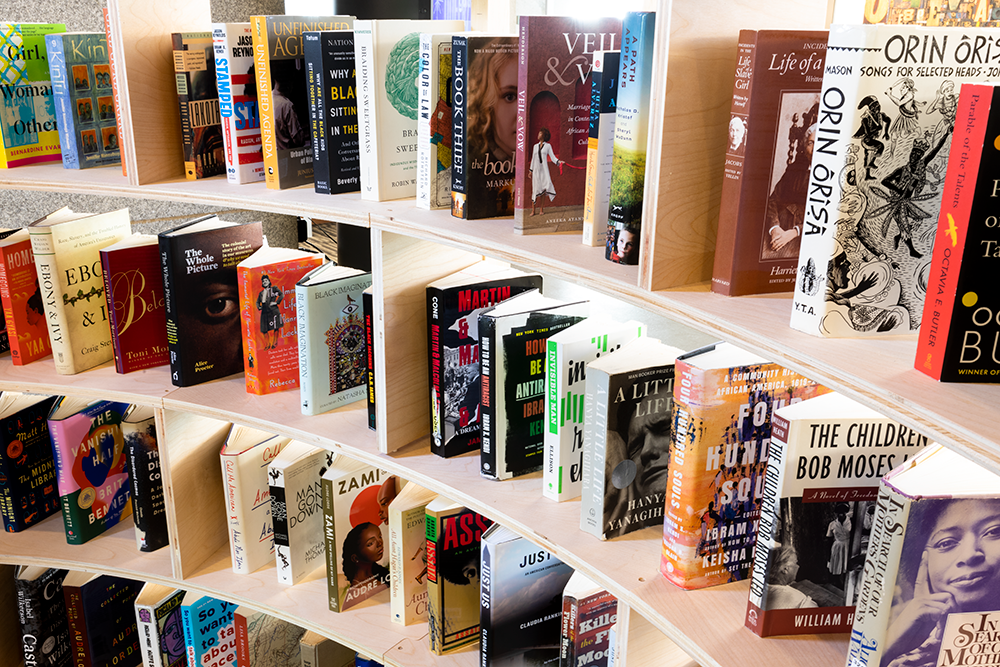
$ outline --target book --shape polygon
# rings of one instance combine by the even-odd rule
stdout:
[[[480,313],[482,384],[482,426],[481,475],[493,479],[502,480],[539,470],[543,467],[545,411],[545,366],[548,337],[581,321],[590,314],[589,301],[566,302],[542,296],[536,289],[512,297]]]
[[[670,445],[673,433],[672,409],[675,372],[674,361],[683,351],[644,335],[624,345],[616,351],[590,363],[587,368],[585,405],[583,477],[581,492],[580,528],[603,540],[621,536],[643,528],[662,524],[664,496],[667,486]]]
[[[421,32],[440,32],[463,29],[462,21],[440,21],[405,19],[358,20],[355,25],[355,60],[357,76],[356,89],[358,98],[359,148],[362,199],[380,201],[414,197],[416,193],[418,81],[419,67],[419,36]]]
[[[158,234],[158,239],[163,279],[171,380],[175,386],[190,386],[244,371],[241,335],[237,265],[263,245],[261,222],[240,224],[221,221],[215,216],[204,216]]]
[[[42,300],[57,373],[74,374],[104,363],[113,358],[107,303],[100,267],[99,249],[122,239],[131,232],[128,209],[101,214],[74,213],[66,206],[28,225],[38,278],[42,291]]]
[[[370,430],[376,430],[376,404],[377,400],[375,388],[374,326],[375,312],[374,314],[373,286],[369,286],[362,293],[366,355],[366,400],[368,419],[368,426]]]
[[[559,667],[613,667],[611,656],[613,645],[611,634],[617,622],[617,600],[614,595],[579,571],[575,571],[563,590],[561,621]]]
[[[105,293],[109,303],[108,312],[116,372],[123,373],[169,364],[162,266],[160,261],[157,236],[150,234],[132,234],[99,250]]]
[[[299,381],[302,414],[320,414],[354,401],[364,399],[366,390],[367,349],[361,305],[362,292],[372,285],[372,274],[330,263],[320,267],[305,275],[295,284],[299,332]]]
[[[438,497],[426,506],[428,617],[430,650],[439,656],[479,642],[480,620],[480,545],[482,536],[493,523],[490,519],[443,497]]]
[[[23,23],[1,22],[0,29],[5,36],[7,46],[0,55],[0,87],[5,101],[0,110],[0,138],[2,145],[0,152],[0,167],[7,168],[61,160],[58,127],[52,95],[51,82],[44,39],[46,34],[66,32],[66,25],[59,23]]]
[[[141,664],[141,653],[134,602],[142,587],[142,582],[109,575],[101,575],[78,571],[68,573],[63,582],[63,593],[65,598],[73,661],[76,667],[95,667],[114,664],[124,667],[134,667]]]
[[[0,239],[0,294],[7,337],[13,365],[18,366],[49,356],[51,352],[51,343],[45,322],[44,308],[28,230],[22,228]]]
[[[388,589],[390,576],[389,561],[385,546],[388,541],[387,515],[382,516],[379,496],[391,503],[398,492],[398,479],[387,472],[369,464],[338,455],[322,476],[323,531],[326,547],[326,566],[329,610],[336,612],[346,611],[371,597]]]
[[[817,136],[809,187],[814,192],[823,189],[823,202],[807,205],[790,324],[794,329],[818,336],[845,337],[916,333],[919,328],[931,262],[931,251],[943,195],[944,179],[961,83],[987,81],[988,70],[968,66],[968,30],[961,28],[927,28],[911,25],[835,26],[830,30]],[[928,47],[899,58],[896,48],[900,43],[926,41]],[[986,40],[1000,36],[1000,28],[981,28],[975,33]]]
[[[122,417],[129,404],[83,398],[60,397],[53,405],[48,416],[48,427],[51,437],[58,486],[67,544],[81,544],[99,535],[128,516],[132,510],[130,489],[121,426]]]
[[[187,663],[181,609],[181,605],[186,594],[185,590],[150,582],[143,585],[134,603],[143,667],[186,667]]]
[[[309,31],[351,30],[354,22],[354,16],[309,16],[272,15],[250,17],[254,51],[257,55],[256,73],[266,187],[273,189],[283,189],[313,182],[313,156],[310,132],[308,95],[302,33]]]
[[[869,2],[865,0],[851,0],[837,4],[832,15],[834,23],[896,24],[913,23],[930,26],[952,26],[975,27],[996,26],[998,17],[995,2],[989,2],[982,5],[966,6],[958,5],[953,7],[949,4],[938,5],[924,0],[913,2],[902,0],[891,0],[887,2]]]
[[[14,585],[18,617],[21,635],[20,640],[25,664],[48,667],[68,667],[72,665],[69,634],[64,595],[61,589],[67,571],[63,569],[48,568],[41,566],[20,566],[15,574]]]
[[[849,632],[869,546],[880,478],[918,453],[929,443],[927,437],[841,394],[831,393],[779,408],[774,412],[759,520],[745,625],[760,636]]]
[[[605,258],[613,262],[632,265],[638,264],[642,230],[642,209],[646,162],[646,149],[649,119],[649,93],[652,87],[653,47],[655,36],[655,12],[627,12],[622,23],[621,50],[612,161],[612,168]]]
[[[584,412],[586,396],[586,368],[587,364],[617,350],[623,345],[645,334],[646,327],[637,321],[616,322],[601,316],[594,316],[549,336],[546,344],[545,371],[545,424],[543,437],[544,459],[542,492],[544,497],[560,502],[579,497],[582,488],[584,440]]]
[[[56,398],[4,390],[0,400],[0,477],[4,481],[0,488],[0,504],[4,530],[8,532],[19,532],[60,511],[60,500],[56,480],[55,465],[47,422],[47,417]]]
[[[268,476],[274,534],[275,558],[279,583],[293,585],[303,580],[324,564],[323,509],[322,503],[321,474],[333,463],[334,453],[293,439],[268,464]]]
[[[809,175],[817,123],[828,32],[796,30],[740,30],[722,186],[722,194],[712,282],[712,291],[729,296],[793,291],[798,254],[803,228]]]
[[[301,667],[353,667],[356,653],[353,649],[344,646],[313,631],[306,631],[300,640]]]
[[[770,455],[771,425],[773,411],[829,391],[808,378],[729,343],[717,343],[687,353],[677,358],[673,397],[675,406],[670,485],[663,488],[668,497],[665,512],[660,570],[669,582],[687,590],[747,579],[757,537],[765,475]]]
[[[216,76],[213,37],[211,32],[171,33],[173,57],[181,124],[181,135],[186,179],[193,180],[226,173],[225,151]]]
[[[268,465],[288,443],[290,438],[270,434],[261,430],[239,425],[233,425],[220,452],[223,480],[225,487],[226,509],[233,571],[238,574],[250,573],[274,561],[275,557],[273,528],[268,478]]]
[[[541,275],[524,273],[495,260],[485,260],[429,284],[426,291],[429,351],[431,422],[431,451],[443,457],[449,457],[479,449],[481,444],[480,403],[481,393],[479,315],[482,311],[529,289],[541,289],[543,281]]]
[[[880,485],[865,571],[848,646],[847,664],[851,667],[916,660],[938,665],[981,660],[975,656],[992,654],[988,630],[1000,615],[997,593],[1000,588],[993,539],[1000,515],[1000,477],[957,453],[935,444],[886,475]]]
[[[312,253],[290,248],[271,247],[264,245],[237,265],[244,370],[247,393],[260,395],[293,389],[299,387],[297,300],[295,284],[305,275],[323,264],[325,257],[322,253]]]
[[[234,611],[234,625],[236,633],[236,667],[301,667],[301,654],[300,641],[306,630],[292,623],[241,604]]]
[[[961,87],[955,129],[964,141],[952,144],[944,190],[949,196],[943,199],[936,232],[927,289],[914,367],[937,380],[956,382],[998,382],[1000,359],[990,352],[1000,336],[1000,327],[993,318],[1000,305],[991,290],[981,288],[988,278],[992,258],[997,256],[997,239],[991,228],[994,224],[990,205],[992,176],[1000,158],[1000,151],[992,141],[1000,132],[1000,93],[995,86],[966,84]]]
[[[593,53],[598,50],[611,50],[619,47],[622,30],[621,18],[579,19],[568,16],[521,16],[519,20],[519,38],[517,104],[517,127],[523,129],[516,142],[514,192],[514,232],[525,234],[581,230],[583,225],[590,123]]]
[[[230,183],[243,184],[264,181],[263,153],[261,147],[261,128],[251,29],[249,22],[233,23],[213,23],[211,27],[219,108],[227,179]]]
[[[214,598],[208,595],[199,595],[192,593],[185,596],[181,606],[181,610],[185,644],[189,666],[236,667],[236,635],[234,621],[234,612],[238,605],[234,603]]]
[[[360,191],[360,181],[356,80],[353,32],[348,30],[309,32],[303,34],[306,70],[309,87],[310,119],[315,191],[322,194],[335,194]]]
[[[482,535],[481,554],[480,662],[484,665],[545,664],[558,661],[561,621],[562,593],[573,573],[573,568],[505,526],[494,524]]]
[[[102,17],[108,49],[109,63],[108,74],[110,78],[118,137],[124,137],[124,121],[122,113],[121,99],[119,93],[118,70],[116,66],[116,51],[114,45],[112,32],[112,24],[109,19],[109,10],[106,5],[102,9]],[[127,176],[126,162],[123,156],[121,160],[122,175]],[[122,56],[120,54],[122,47],[118,44],[118,66],[120,69]]]
[[[471,220],[498,217],[513,216],[515,152],[517,141],[517,105],[518,85],[517,76],[518,42],[517,35],[454,35],[452,42],[452,133],[451,212],[453,217]]]
[[[169,543],[165,498],[163,486],[154,410],[151,406],[133,404],[123,413],[121,425],[127,471],[131,488],[137,548],[143,552],[156,551]]]
[[[436,493],[411,482],[404,487],[388,507],[388,521],[390,556],[390,570],[395,573],[390,582],[390,606],[392,622],[405,626],[426,620],[428,599],[427,589],[426,516],[425,511],[426,505],[437,497]]]
[[[452,93],[450,86],[452,75],[452,32],[436,33],[422,32],[420,36],[420,73],[418,81],[417,162],[416,207],[430,210],[451,208]]]
[[[51,80],[52,94],[64,169],[80,169],[121,163],[121,156],[110,70],[107,40],[104,32],[78,33],[56,33],[45,35],[45,43]]]
[[[620,56],[620,50],[594,50],[591,72],[591,100],[587,150],[586,177],[583,220],[583,244],[590,246],[601,246],[605,243],[611,182],[611,174]]]

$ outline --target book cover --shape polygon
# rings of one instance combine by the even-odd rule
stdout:
[[[420,33],[420,76],[418,82],[418,94],[419,114],[417,120],[417,180],[416,205],[420,208],[431,210],[451,208],[452,94],[450,86],[452,77],[452,33]]]
[[[582,487],[584,439],[584,413],[586,394],[586,365],[604,355],[612,353],[623,345],[645,334],[645,326],[637,321],[617,322],[595,315],[550,336],[546,343],[545,378],[545,425],[543,437],[544,459],[542,492],[544,497],[560,502],[579,497]]]
[[[216,77],[213,37],[211,32],[189,32],[171,34],[175,75],[181,124],[181,135],[186,179],[193,180],[226,173],[225,153]]]
[[[864,571],[864,559],[869,547],[880,478],[915,455],[929,443],[927,437],[843,395],[831,393],[780,408],[774,412],[761,506],[745,625],[760,636],[849,632]]]
[[[619,49],[622,26],[620,18],[580,19],[564,16],[521,16],[519,21],[517,121],[518,132],[515,155],[514,205],[514,232],[525,234],[582,230],[583,225],[592,89],[593,54],[598,50]]]
[[[792,328],[817,336],[846,337],[917,333],[928,286],[932,247],[943,196],[944,176],[954,129],[959,87],[964,82],[982,82],[990,76],[988,67],[970,67],[970,34],[963,28],[926,28],[909,25],[854,26],[831,27],[809,190],[823,190],[822,202],[810,202],[806,209],[791,320]],[[977,28],[977,38],[989,43],[1000,34],[1000,28]],[[927,44],[919,50],[898,51],[898,45],[907,42]]]
[[[612,171],[605,257],[611,262],[633,265],[638,264],[642,229],[642,210],[646,163],[646,149],[649,120],[649,102],[652,85],[653,49],[655,26],[655,12],[628,12],[622,22],[621,50],[612,162]]]
[[[431,652],[442,655],[479,642],[480,624],[480,547],[482,535],[494,523],[490,519],[441,496],[426,506],[426,539],[429,637]]]
[[[124,413],[121,426],[124,443],[127,470],[131,487],[136,540],[138,549],[143,552],[151,552],[169,544],[165,501],[154,411],[152,407],[133,404]]]
[[[452,42],[452,189],[451,211],[453,218],[476,219],[512,216],[514,211],[514,174],[517,139],[518,53],[518,37],[513,35],[455,35]]]
[[[613,667],[614,663],[611,655],[614,644],[612,634],[617,624],[617,600],[612,594],[579,571],[575,571],[563,591],[559,662],[560,667]]]
[[[251,16],[252,41],[257,64],[256,73],[266,187],[273,189],[283,189],[313,182],[313,155],[310,132],[308,92],[302,34],[308,31],[349,30],[353,28],[354,16],[306,16],[273,15],[269,16]]]
[[[425,511],[426,505],[437,497],[436,493],[410,482],[388,506],[388,519],[390,554],[390,570],[396,573],[390,581],[390,606],[392,622],[405,626],[427,620],[428,595],[427,590],[426,516]]]
[[[296,315],[296,283],[303,276],[321,265],[325,260],[323,253],[309,253],[295,249],[263,246],[237,265],[242,343],[246,389],[248,393],[260,395],[293,389],[299,387],[298,326]]]
[[[558,661],[561,623],[562,593],[573,573],[573,568],[505,526],[493,524],[482,537],[481,553],[480,642],[480,663],[494,667],[531,664],[536,665],[552,664]]]
[[[268,476],[278,581],[283,584],[294,585],[308,577],[325,563],[321,477],[333,462],[334,453],[297,441],[291,441],[268,465]]]
[[[376,430],[376,403],[377,399],[375,389],[374,327],[374,320],[375,316],[374,309],[373,289],[370,285],[362,293],[366,355],[366,399],[368,419],[368,426],[370,430]]]
[[[0,240],[0,299],[13,366],[19,366],[49,356],[51,352],[51,343],[45,321],[44,308],[28,230],[23,227]]]
[[[779,408],[829,391],[806,377],[727,343],[718,343],[678,356],[673,396],[675,407],[670,463],[672,476],[667,491],[660,570],[668,580],[681,588],[693,589],[747,579],[751,567],[763,497],[764,477],[770,454],[772,413]]]
[[[0,400],[0,499],[4,528],[8,532],[20,532],[59,511],[60,502],[56,479],[55,465],[47,422],[47,418],[55,398],[4,391]]]
[[[480,313],[482,384],[482,426],[481,475],[493,479],[502,480],[540,470],[543,465],[545,412],[545,365],[548,337],[581,321],[590,314],[589,301],[565,302],[541,296],[537,289],[516,296]]]
[[[261,129],[251,27],[249,22],[234,23],[212,23],[212,39],[215,62],[216,85],[218,96],[227,180],[231,183],[240,184],[264,181],[263,155],[261,145]]]
[[[1000,618],[1000,572],[994,546],[1000,525],[1000,477],[956,453],[935,444],[888,474],[881,482],[862,584],[848,646],[847,666],[856,667],[864,665],[915,664],[947,665],[990,660],[996,651],[991,637]]]
[[[53,406],[48,418],[48,426],[52,442],[58,490],[61,502],[66,537],[69,544],[81,544],[99,535],[129,515],[132,509],[121,426],[122,416],[129,404],[107,401],[93,401],[61,397]]]
[[[203,595],[190,594],[185,596],[181,608],[186,653],[189,667],[209,666],[214,667],[236,667],[236,635],[234,623],[234,612],[237,607],[234,603]]]
[[[237,265],[263,245],[261,222],[241,224],[220,221],[214,216],[206,216],[160,233],[158,239],[163,280],[171,379],[174,386],[190,386],[243,371],[243,360]]]
[[[96,575],[85,572],[70,572],[62,583],[70,635],[73,663],[78,667],[95,667],[114,664],[124,667],[134,667],[141,664],[141,653],[134,602],[142,587],[142,582],[108,575]]]
[[[42,667],[68,667],[72,666],[69,632],[62,582],[68,571],[38,566],[22,566],[17,573],[14,580],[18,619],[21,633],[20,642],[23,650],[24,664]]]
[[[739,39],[723,179],[712,288],[717,294],[740,295],[792,291],[805,213],[809,175],[816,130],[828,31],[741,30]]]
[[[593,53],[591,76],[591,100],[587,150],[586,177],[583,220],[583,244],[590,246],[601,246],[605,243],[610,193],[614,133],[620,59],[620,50],[598,50]]]
[[[108,319],[108,308],[100,266],[99,249],[118,241],[132,232],[127,209],[96,215],[73,212],[65,207],[29,225],[29,231],[38,279],[42,289],[42,300],[57,373],[74,374],[112,360],[114,355]]]
[[[181,609],[181,605],[186,593],[181,589],[149,582],[144,585],[136,598],[134,603],[143,667],[186,667],[187,663]]]
[[[102,9],[102,17],[108,49],[109,63],[109,71],[118,137],[124,137],[121,101],[119,93],[118,69],[116,69],[116,53],[112,36],[112,26],[109,20],[109,11],[105,5]],[[122,176],[127,176],[127,170],[124,156],[121,161]],[[118,60],[121,61],[121,45],[118,45]],[[118,68],[122,67],[119,62]]]
[[[1000,324],[993,319],[1000,305],[994,290],[982,289],[990,280],[993,259],[1000,256],[1000,237],[996,233],[991,199],[995,196],[992,186],[1000,163],[1000,151],[995,142],[1000,133],[1000,93],[995,86],[964,84],[961,89],[956,118],[956,131],[963,142],[953,143],[943,192],[950,194],[943,199],[937,226],[914,368],[938,380],[953,382],[1000,382],[1000,358],[992,352],[1000,335]]]
[[[46,59],[45,34],[66,32],[65,24],[21,23],[2,22],[0,28],[5,38],[5,46],[0,54],[0,90],[3,94],[3,102],[0,106],[0,138],[2,142],[0,153],[0,167],[8,168],[46,162],[58,162],[62,158],[48,63]]]
[[[314,174],[314,189],[321,195],[360,191],[360,176],[358,134],[358,102],[355,90],[356,80],[354,41],[353,32],[348,30],[309,32],[303,34],[309,95]]]
[[[833,23],[898,24],[917,24],[931,26],[952,26],[973,27],[996,26],[1000,18],[995,11],[998,5],[993,1],[984,3],[966,4],[937,3],[924,0],[890,0],[879,2],[868,0],[849,0],[837,4],[833,14]]]
[[[301,662],[301,667],[355,667],[355,661],[356,651],[312,631],[307,631],[300,640]]]
[[[123,373],[169,364],[162,266],[160,260],[157,237],[150,234],[133,234],[100,250],[100,257],[105,291],[109,304],[108,313],[116,371]]]
[[[46,35],[45,41],[63,163],[64,168],[79,169],[120,163],[121,158],[115,106],[113,95],[107,41],[105,33],[58,33]]]
[[[301,278],[295,286],[300,335],[298,364],[301,407],[303,414],[320,414],[354,401],[364,399],[366,393],[367,349],[361,304],[362,292],[372,285],[372,274],[330,263],[318,268]]]
[[[431,403],[431,451],[443,457],[449,457],[479,449],[481,444],[480,404],[481,394],[479,315],[482,311],[529,289],[542,289],[541,275],[520,272],[494,260],[486,260],[427,285],[427,309]]]
[[[292,623],[246,606],[238,606],[234,612],[234,623],[237,644],[236,648],[237,656],[236,663],[238,667],[301,667],[301,654],[300,641],[306,630]]]

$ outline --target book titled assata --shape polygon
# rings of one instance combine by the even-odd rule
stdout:
[[[596,247],[605,244],[611,182],[614,133],[620,57],[620,50],[599,50],[594,52],[591,75],[591,99],[583,221],[583,244]]]
[[[67,573],[64,569],[47,568],[40,566],[19,566],[15,574],[14,583],[18,618],[21,632],[20,642],[25,665],[37,665],[47,667],[70,667],[72,663],[69,633],[62,583]]]
[[[231,183],[240,184],[264,181],[264,169],[261,145],[261,129],[251,30],[249,22],[235,23],[212,23],[212,36],[215,61],[215,71],[222,130],[227,180]]]
[[[183,148],[185,174],[188,181],[226,173],[225,153],[216,77],[213,37],[211,32],[184,32],[171,35],[181,126],[181,139]]]
[[[124,443],[127,470],[131,487],[137,549],[144,552],[154,551],[167,545],[169,541],[165,500],[154,412],[153,407],[133,404],[124,413],[121,426]]]
[[[309,88],[310,115],[314,173],[314,189],[320,194],[335,194],[359,191],[360,177],[358,134],[358,103],[355,87],[356,83],[354,35],[350,30],[303,33],[305,58]]]
[[[55,398],[9,391],[4,391],[0,399],[0,472],[4,481],[0,488],[0,508],[6,532],[20,532],[59,511],[60,501],[56,481],[56,473],[47,419]]]
[[[51,343],[45,321],[44,308],[28,230],[22,228],[0,239],[0,299],[3,309],[3,316],[13,365],[18,366],[49,356],[51,352]]]
[[[142,587],[134,603],[143,667],[183,667],[187,665],[181,611],[181,604],[186,594],[185,590],[150,582]]]

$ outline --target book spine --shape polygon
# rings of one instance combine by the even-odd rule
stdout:
[[[73,350],[68,337],[68,321],[63,303],[57,295],[60,287],[58,278],[59,270],[50,228],[33,228],[29,231],[38,279],[42,295],[46,323],[52,348],[56,372],[60,374],[72,374],[76,372]]]
[[[22,580],[15,577],[14,582],[19,622],[20,626],[22,652],[26,665],[39,664],[41,655],[41,641],[44,641],[44,613],[42,607],[43,596],[39,582]]]
[[[271,467],[269,471],[269,478],[274,481],[269,486],[271,502],[271,513],[277,574],[279,583],[288,584],[294,583],[290,550],[290,541],[284,472]]]
[[[737,247],[737,236],[740,213],[740,203],[743,186],[743,170],[745,155],[727,154],[722,188],[717,238],[712,277],[712,290],[723,295],[730,295]],[[758,32],[754,30],[740,30],[737,54],[737,65],[734,78],[731,117],[747,119],[751,107]]]
[[[428,618],[429,645],[431,652],[441,656],[443,649],[445,631],[444,627],[443,584],[439,579],[437,564],[437,547],[442,518],[435,512],[427,511],[425,521],[427,570],[428,610]]]
[[[138,549],[143,552],[152,552],[166,545],[169,541],[159,455],[154,436],[146,430],[150,424],[146,421],[137,424],[123,423],[122,428],[125,445],[126,461],[133,499],[133,514]]]
[[[258,101],[266,188],[279,189],[279,169],[274,126],[275,121],[271,91],[270,53],[266,16],[250,16],[254,54],[254,70],[257,81]]]
[[[71,479],[70,468],[74,459],[71,445],[64,430],[64,422],[49,422],[49,429],[52,445],[63,518],[67,541],[70,544],[82,544],[82,537],[76,511],[70,498],[71,490],[62,479]]]
[[[176,386],[185,386],[188,380],[186,376],[181,358],[180,333],[178,329],[179,315],[178,295],[174,294],[174,280],[175,264],[179,264],[180,258],[175,258],[177,252],[174,248],[174,239],[160,237],[159,242],[159,248],[164,287],[164,305],[166,324],[166,335],[172,384]]]
[[[334,501],[335,492],[334,481],[323,477],[321,481],[321,487],[323,498],[324,532],[326,564],[326,575],[328,598],[328,607],[330,611],[337,612],[341,611],[342,603],[339,590],[340,586],[337,556],[338,556]]]
[[[518,71],[516,117],[516,125],[518,129],[513,158],[515,176],[513,180],[513,203],[515,218],[515,229],[521,234],[526,226],[524,222],[525,194],[525,186],[528,181],[528,168],[526,152],[526,146],[531,146],[535,137],[525,137],[528,132],[528,121],[526,93],[529,80],[529,67],[528,58],[530,46],[529,36],[530,16],[520,16],[518,23],[518,43],[524,47],[517,50]],[[558,138],[554,144],[558,148]]]
[[[4,454],[0,452],[0,475],[8,482],[0,487],[0,513],[3,519],[4,529],[8,532],[18,532],[24,528],[23,521],[14,500],[13,483],[16,479],[8,468],[7,459]],[[0,443],[6,448],[9,444],[6,438],[0,437]]]
[[[117,311],[114,305],[112,284],[111,255],[102,249],[99,253],[103,275],[103,282],[105,293],[109,301],[109,305],[108,312],[112,345],[114,350],[114,360],[117,373],[122,374],[126,372],[124,366],[124,355],[121,346],[119,336],[119,330],[117,324]]]
[[[225,157],[227,181],[234,184],[240,184],[238,147],[232,112],[232,93],[233,87],[231,65],[229,58],[229,43],[226,23],[213,23],[211,27],[213,40],[213,50],[215,58],[215,69],[220,102],[220,114],[222,118],[223,141]]]
[[[197,178],[195,147],[195,134],[192,124],[190,108],[191,97],[189,91],[192,83],[191,78],[186,69],[183,45],[183,39],[179,33],[173,33],[173,54],[175,78],[180,116],[181,128],[181,135],[184,157],[186,178],[191,181]]]
[[[59,136],[63,166],[68,169],[80,169],[76,139],[75,124],[73,120],[72,103],[68,80],[63,39],[62,35],[47,35],[45,39],[53,101],[57,123],[60,129]]]
[[[440,456],[444,456],[444,434],[445,426],[443,410],[444,406],[443,368],[444,358],[443,331],[441,330],[442,320],[441,316],[445,302],[445,291],[440,289],[427,289],[427,311],[429,354],[431,421],[431,451]]]
[[[380,179],[378,169],[378,136],[376,132],[377,89],[378,81],[375,69],[375,41],[374,36],[375,24],[369,20],[355,20],[354,30],[358,110],[360,179],[362,199],[376,201],[380,201]]]
[[[200,667],[197,663],[194,629],[193,609],[187,605],[183,605],[181,609],[182,624],[184,636],[184,642],[187,659],[187,667]]]
[[[562,601],[561,626],[559,649],[559,667],[576,667],[576,654],[575,645],[576,625],[575,621],[578,615],[579,600],[574,596],[564,594]]]
[[[394,623],[401,625],[406,625],[406,587],[403,580],[404,546],[403,542],[404,526],[404,512],[390,508],[388,519],[390,560],[389,568],[393,575],[390,579],[390,620]]]
[[[141,656],[141,663],[143,667],[163,667],[162,656],[159,634],[159,630],[154,607],[145,605],[140,606],[136,605],[135,609]],[[149,619],[144,621],[143,617]]]
[[[433,175],[436,170],[432,148],[430,123],[434,97],[436,97],[436,91],[433,85],[433,69],[436,69],[433,50],[434,39],[432,33],[421,33],[418,50],[419,72],[417,83],[418,94],[416,204],[418,208],[428,210],[432,209],[431,200],[433,181]]]
[[[246,556],[248,539],[245,533],[247,518],[244,514],[242,483],[239,462],[236,456],[220,456],[226,503],[226,511],[229,530],[229,538],[233,571],[238,574],[245,574],[250,572]]]
[[[305,32],[303,36],[303,49],[305,61],[310,123],[311,142],[313,154],[314,182],[314,191],[321,194],[331,194],[330,183],[330,168],[326,132],[323,79],[324,75],[323,53],[324,49],[324,38],[322,32]]]
[[[376,420],[377,398],[375,387],[375,358],[374,335],[374,301],[372,292],[367,290],[362,293],[363,310],[365,333],[366,359],[366,382],[367,386],[366,401],[368,420],[368,426],[370,430],[376,430]]]
[[[103,19],[108,49],[109,63],[117,132],[120,146],[124,146],[125,139],[123,110],[119,93],[118,66],[116,56],[116,51],[112,34],[112,27],[109,17],[109,11],[107,6],[102,8]],[[121,159],[122,176],[127,176],[126,162],[123,148]]]
[[[452,201],[451,213],[454,218],[467,218],[466,198],[467,166],[465,158],[467,115],[467,72],[468,38],[464,36],[454,36],[452,42],[452,162],[451,179]]]
[[[70,635],[71,655],[75,667],[93,667],[89,633],[87,627],[87,621],[83,601],[82,591],[80,587],[63,587],[65,598],[67,618]]]
[[[604,236],[597,233],[606,231],[596,227],[597,180],[598,168],[598,140],[600,135],[601,95],[605,59],[603,51],[595,51],[592,62],[591,77],[591,95],[589,119],[587,155],[585,178],[584,211],[582,237],[583,244],[589,246],[598,246],[603,240]]]
[[[544,497],[557,501],[562,500],[563,484],[564,477],[560,459],[562,445],[560,411],[560,398],[563,393],[560,356],[561,346],[550,338],[547,342],[546,351],[545,388],[546,394],[546,425],[543,438],[544,451],[543,480],[542,492]]]
[[[491,317],[482,317],[479,322],[481,379],[481,414],[480,418],[482,433],[481,458],[481,475],[491,479],[500,479],[500,472],[497,466],[500,459],[497,452],[498,446],[496,423],[497,415],[495,403],[496,398],[493,383],[496,378],[497,358],[502,356],[502,351],[495,348],[497,342],[495,338],[496,320]],[[503,391],[501,386],[497,391]]]
[[[243,356],[245,376],[245,385],[247,393],[261,395],[265,393],[262,385],[260,373],[260,366],[263,362],[262,351],[257,344],[256,328],[261,324],[256,314],[253,292],[255,286],[260,284],[260,271],[240,266],[238,268],[239,292],[243,346]]]
[[[593,372],[588,374],[586,387],[584,440],[591,445],[584,449],[583,487],[581,498],[581,529],[592,534],[601,539],[605,539],[603,523],[604,512],[605,474],[605,460],[607,453],[608,385],[610,378],[605,372]]]
[[[309,342],[309,334],[311,327],[308,296],[310,292],[310,288],[306,286],[296,285],[296,305],[298,337],[300,406],[303,414],[310,415],[319,413],[313,395],[312,363]]]
[[[493,577],[492,565],[494,560],[496,546],[485,540],[481,542],[480,595],[480,664],[487,667],[495,660],[494,651],[496,642],[493,637],[494,630],[492,622],[492,598],[495,593],[495,585]]]
[[[10,287],[11,278],[8,274],[10,270],[10,263],[9,256],[5,249],[0,248],[0,302],[6,327],[13,364],[20,365],[24,364],[23,354],[18,336],[18,326],[15,319]]]
[[[248,635],[247,618],[241,613],[234,613],[234,625],[236,636],[236,663],[237,667],[254,667],[251,661],[250,646]]]

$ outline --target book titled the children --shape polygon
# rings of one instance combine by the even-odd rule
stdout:
[[[225,153],[216,77],[213,37],[211,32],[171,33],[180,119],[186,179],[193,180],[226,173]]]
[[[248,23],[212,23],[212,34],[215,63],[215,70],[225,154],[227,181],[237,184],[264,181],[264,169],[261,145],[261,131],[251,29]]]
[[[51,352],[51,343],[45,321],[43,302],[28,229],[22,228],[0,240],[0,299],[3,309],[3,315],[13,365],[18,366],[49,356]]]
[[[47,420],[48,414],[56,398],[9,391],[4,391],[0,400],[0,474],[4,481],[0,488],[0,510],[2,514],[4,530],[18,533],[60,510],[60,499],[56,483],[56,473]]]

